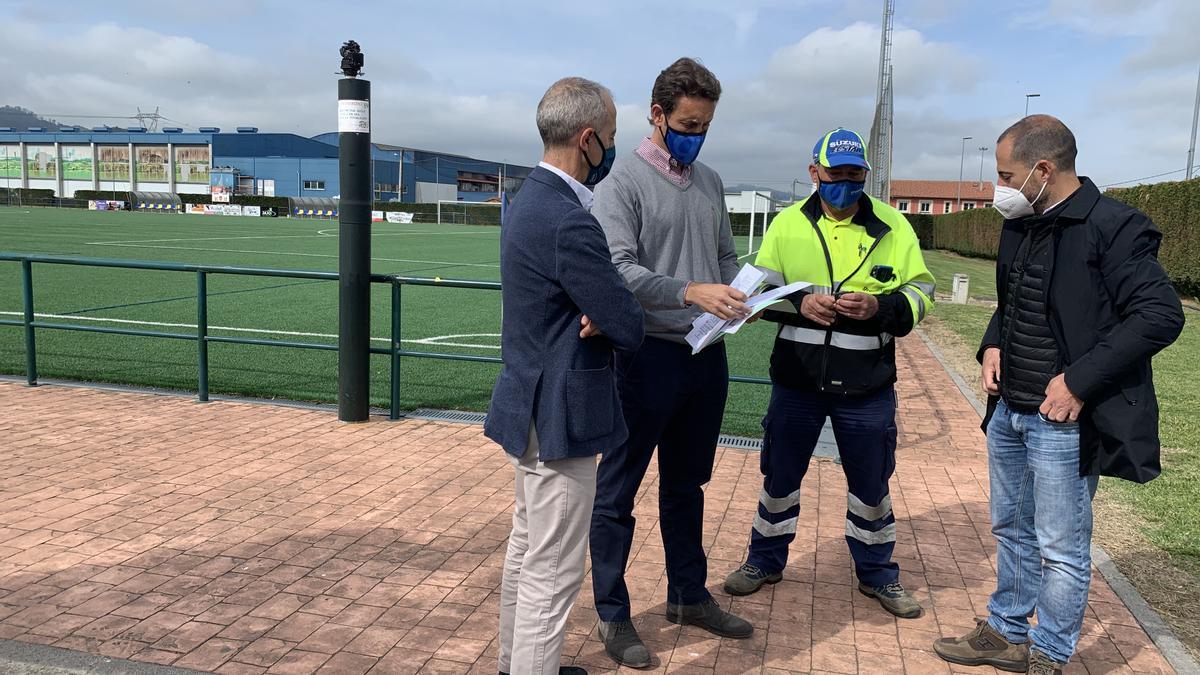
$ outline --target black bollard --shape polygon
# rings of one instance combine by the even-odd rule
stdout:
[[[339,399],[339,420],[347,422],[367,421],[369,414],[370,298],[370,243],[372,180],[370,169],[370,82],[356,78],[364,62],[358,44],[350,40],[341,47],[343,78],[338,81],[339,176],[340,185],[339,222],[339,356],[338,365]]]

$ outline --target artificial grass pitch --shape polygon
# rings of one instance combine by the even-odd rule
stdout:
[[[5,252],[332,272],[338,269],[337,221],[0,207],[0,250]],[[194,333],[197,314],[195,273],[33,264],[35,307],[41,321],[184,333]],[[212,274],[207,278],[209,335],[337,344],[337,282]],[[197,345],[191,341],[46,330],[36,333],[40,377],[195,390],[197,383]],[[482,226],[374,223],[372,227],[372,272],[446,279],[499,280],[499,228]],[[336,353],[278,347],[209,343],[211,393],[328,402],[337,400]],[[401,334],[405,350],[499,356],[500,296],[496,291],[406,286],[402,293]],[[485,411],[498,365],[404,358],[401,373],[401,406]],[[730,373],[766,377],[775,326],[759,322],[728,340]],[[770,390],[764,385],[732,384],[724,421],[724,433],[758,437]],[[19,263],[0,261],[0,318],[20,319],[22,307]],[[22,374],[26,366],[22,329],[0,326],[0,373]],[[376,346],[386,347],[390,333],[390,289],[378,284],[372,290],[371,332]],[[386,356],[371,358],[371,404],[387,407],[390,370]]]

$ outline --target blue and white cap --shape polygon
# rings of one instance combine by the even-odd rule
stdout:
[[[870,170],[870,165],[866,159],[866,144],[858,134],[852,131],[840,127],[825,134],[814,146],[812,162],[829,168],[848,165],[857,166]]]

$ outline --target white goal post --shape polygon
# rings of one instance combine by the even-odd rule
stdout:
[[[761,215],[761,225],[758,231],[760,239],[764,236],[767,228],[769,214],[775,211],[775,206],[789,203],[775,199],[768,195],[755,191],[751,200],[747,257],[755,253],[754,245],[756,216]]]

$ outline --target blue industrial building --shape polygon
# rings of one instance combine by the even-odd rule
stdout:
[[[194,132],[168,126],[161,130],[63,127],[57,130],[34,128],[19,130],[0,126],[0,187],[54,190],[55,196],[72,197],[77,190],[130,191],[204,195],[228,190],[234,194],[291,197],[333,198],[339,195],[338,133],[328,133],[309,138],[287,133],[261,133],[256,127],[239,127],[232,134],[213,127],[201,127]],[[479,202],[497,199],[500,191],[515,193],[532,168],[375,142],[372,151],[375,200],[430,203],[440,200]]]

